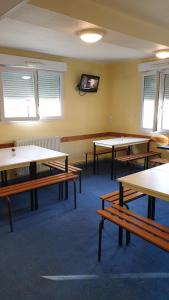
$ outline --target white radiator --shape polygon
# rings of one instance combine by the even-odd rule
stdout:
[[[15,146],[16,146],[35,145],[41,147],[53,150],[60,151],[60,138],[57,136],[49,136],[45,137],[36,137],[29,139],[19,139],[15,141]],[[29,174],[29,168],[27,167],[23,168],[21,168],[17,170],[17,174],[20,176],[23,176]],[[50,169],[42,165],[38,165],[37,170],[39,172],[40,172]]]

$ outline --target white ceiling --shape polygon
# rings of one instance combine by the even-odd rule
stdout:
[[[97,27],[96,25],[89,23],[67,16],[28,4],[23,3],[10,11],[0,19],[0,46],[41,52],[61,56],[83,59],[102,61],[108,62],[116,60],[133,59],[153,56],[152,52],[164,46],[155,43],[139,39],[120,33],[103,28],[106,32],[104,37],[98,44],[86,44],[81,41],[77,33],[80,29]],[[141,3],[145,2],[145,9],[140,9],[139,1],[131,0],[104,0],[104,5],[110,6],[136,15],[140,18],[147,18],[150,14],[150,9],[146,10],[146,0],[142,0]],[[153,12],[158,11],[159,6],[153,6],[152,15],[154,17]],[[167,23],[167,18],[163,18],[163,23]],[[156,0],[149,0],[149,2],[158,3]],[[94,2],[102,2],[102,0],[91,0]],[[161,0],[167,4],[167,0]]]

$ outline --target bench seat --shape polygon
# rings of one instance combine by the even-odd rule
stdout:
[[[51,169],[60,170],[58,171],[65,172],[65,163],[64,163],[57,161],[50,161],[46,163],[44,163],[42,164],[50,168]],[[72,165],[68,165],[68,172],[73,172],[71,173],[78,174],[79,176],[79,190],[81,194],[82,187],[81,178],[82,168],[77,167]]]
[[[169,252],[169,227],[160,224],[150,219],[146,218],[131,211],[119,205],[115,205],[117,206],[107,208],[104,210],[98,210],[97,213],[102,217],[99,226],[99,238],[98,257],[98,261],[102,260],[101,259],[101,253],[102,235],[103,223],[105,219],[119,226],[124,229],[129,233],[130,232],[166,251]],[[126,235],[126,243],[128,244],[130,240],[128,235]]]
[[[100,155],[110,154],[112,153],[112,149],[108,148],[110,149],[102,149],[96,150],[96,158],[98,162],[98,160]],[[88,151],[85,153],[86,159],[86,170],[87,168],[88,160],[88,156],[92,156],[92,158],[94,154],[93,149],[92,151]],[[128,151],[128,147],[119,147],[114,149],[115,154],[115,156],[117,152],[124,151]]]
[[[123,162],[127,162],[139,159],[141,159],[154,156],[160,155],[160,153],[156,152],[143,152],[145,153],[141,153],[126,155],[127,156],[116,157],[115,160]]]
[[[114,206],[115,205],[119,205],[119,198],[120,200],[119,190],[100,196],[100,200],[102,200],[102,209],[104,209],[104,207],[105,201],[109,203]],[[139,192],[133,190],[128,188],[124,188],[124,192],[123,201],[125,204],[141,197],[146,196],[143,193]]]
[[[35,191],[40,188],[51,185],[56,184],[65,183],[63,182],[73,181],[74,185],[74,208],[76,208],[76,184],[75,180],[79,177],[71,172],[67,172],[61,174],[44,177],[31,180],[19,183],[17,183],[6,186],[0,188],[0,198],[2,198],[6,200],[8,205],[8,210],[10,225],[10,229],[12,233],[13,229],[12,213],[11,208],[11,201],[10,197],[17,194],[28,191],[34,192],[35,202],[31,199],[31,207],[33,210],[34,206],[37,210],[38,206],[37,197],[35,197]]]
[[[154,158],[149,161],[149,162],[154,164],[157,165],[155,164],[159,165],[169,163],[169,159],[162,158],[158,157],[159,158]]]
[[[150,157],[156,156],[160,156],[162,155],[158,152],[157,152],[149,151],[151,152],[147,152],[132,154],[119,157],[116,157],[115,160],[121,162],[129,162],[140,159],[144,159],[144,168],[147,169],[148,167],[149,160],[147,159]]]

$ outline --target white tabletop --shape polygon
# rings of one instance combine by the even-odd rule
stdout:
[[[96,144],[94,145],[101,146],[111,148],[113,146],[117,146],[115,147],[122,146],[126,146],[138,144],[147,143],[149,142],[149,139],[145,138],[125,137],[121,137],[117,138],[112,138],[110,139],[96,140],[92,142]]]
[[[35,162],[42,163],[47,161],[65,157],[69,155],[68,154],[48,149],[32,145],[26,145],[28,146],[23,146],[11,148],[6,148],[0,149],[0,171],[16,168],[21,167],[28,166],[31,162]],[[13,152],[12,149],[16,149]]]
[[[167,164],[156,167],[140,172],[123,177],[119,178],[118,181],[121,182],[124,187],[128,187],[154,197],[159,198],[163,200],[169,201],[169,163]]]

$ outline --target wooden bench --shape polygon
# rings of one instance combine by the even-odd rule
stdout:
[[[109,203],[114,206],[115,205],[119,205],[119,198],[120,200],[119,190],[113,192],[100,196],[100,200],[102,200],[102,209],[104,209],[105,203],[105,201]],[[126,204],[129,202],[130,202],[141,197],[146,196],[143,193],[132,190],[133,189],[124,188],[123,202]]]
[[[112,153],[112,149],[108,148],[110,149],[106,149],[96,150],[96,157],[97,161],[99,160],[99,156],[102,155],[106,154],[110,154]],[[87,170],[88,159],[88,156],[92,156],[92,158],[94,154],[93,151],[89,151],[85,153],[85,158],[86,156],[85,164]],[[115,152],[115,156],[117,152],[124,151],[128,151],[128,147],[119,147],[114,150]]]
[[[121,162],[129,162],[140,159],[144,159],[144,168],[148,168],[148,158],[151,157],[155,156],[159,156],[162,155],[158,152],[154,152],[150,151],[152,152],[148,152],[133,154],[127,155],[119,157],[116,157],[115,160]]]
[[[154,158],[149,161],[151,163],[154,165],[159,165],[169,163],[169,160],[168,159],[157,157],[159,158]]]
[[[19,183],[17,183],[6,186],[0,188],[0,198],[2,198],[6,200],[8,205],[8,210],[10,226],[11,233],[13,230],[12,212],[11,207],[11,201],[10,197],[17,194],[28,191],[30,191],[34,194],[34,198],[31,197],[31,207],[32,211],[35,207],[36,210],[38,207],[38,201],[36,195],[37,188],[38,189],[50,185],[63,183],[69,181],[73,181],[74,185],[74,208],[76,208],[76,184],[75,180],[79,177],[78,176],[70,172],[66,172],[61,174],[49,176],[41,178],[31,180]]]
[[[102,260],[101,259],[102,237],[102,232],[104,221],[105,219],[117,225],[122,229],[126,230],[128,234],[126,236],[126,244],[128,244],[130,240],[129,235],[130,232],[157,246],[165,251],[169,252],[169,227],[160,224],[150,219],[146,218],[118,205],[107,208],[104,210],[98,210],[97,213],[101,216],[101,220],[99,224],[99,233],[98,256],[98,261]]]
[[[50,168],[51,171],[53,169],[58,170],[62,172],[65,172],[65,164],[61,162],[57,161],[49,161],[49,162],[42,164]],[[68,172],[73,172],[71,173],[78,174],[79,176],[79,190],[81,194],[82,189],[82,185],[81,181],[82,175],[81,177],[82,171],[82,169],[78,167],[72,165],[68,165]]]

